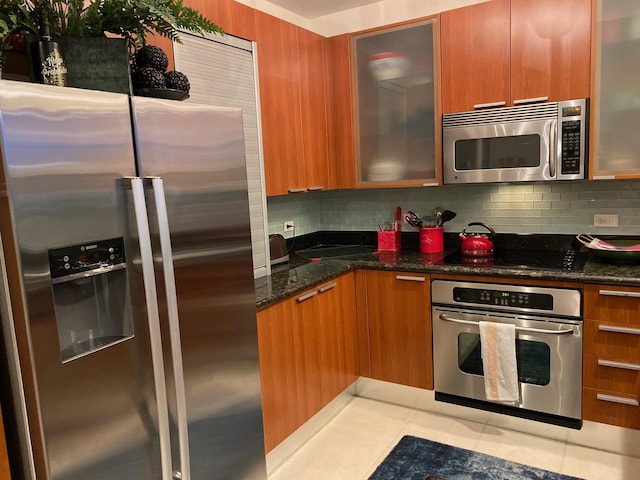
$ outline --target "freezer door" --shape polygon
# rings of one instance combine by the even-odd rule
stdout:
[[[233,479],[266,479],[262,423],[255,304],[250,235],[248,198],[241,111],[237,109],[216,108],[183,102],[134,97],[132,103],[139,174],[144,177],[159,177],[163,179],[174,266],[183,360],[191,475],[192,480]],[[151,231],[158,250],[155,258],[161,258],[157,237],[160,227],[151,223]],[[177,426],[175,394],[169,393],[170,408]],[[160,298],[161,316],[166,312],[166,298]],[[158,284],[162,284],[161,271],[158,267]],[[174,466],[179,461],[175,445]],[[163,342],[170,334],[163,330]],[[162,328],[169,328],[165,317]],[[155,203],[149,199],[150,211]]]
[[[23,367],[31,433],[38,469],[38,480],[86,480],[161,479],[157,409],[143,284],[137,268],[140,258],[130,190],[119,187],[121,177],[136,175],[128,97],[110,93],[1,81],[0,85],[0,114],[2,142],[2,167],[6,178],[9,202],[1,202],[2,215],[13,215],[12,235],[17,243],[17,252],[9,252],[20,268],[19,278],[26,311],[23,315],[20,296],[13,296],[16,333]],[[54,274],[58,267],[70,274]],[[108,265],[110,255],[114,255],[113,265]]]

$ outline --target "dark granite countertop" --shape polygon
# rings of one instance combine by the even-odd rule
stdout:
[[[289,264],[273,268],[272,275],[255,280],[257,309],[261,309],[317,285],[330,280],[346,272],[358,269],[370,269],[435,274],[451,274],[501,278],[534,279],[556,281],[569,281],[579,283],[598,283],[614,285],[640,286],[640,265],[620,265],[604,263],[590,254],[582,272],[576,272],[553,270],[451,265],[439,264],[442,260],[442,254],[422,254],[408,242],[409,246],[398,252],[381,252],[377,254],[368,254],[336,259],[326,259],[316,262],[310,262],[296,254],[292,254]],[[445,253],[452,251],[457,247],[451,247]]]

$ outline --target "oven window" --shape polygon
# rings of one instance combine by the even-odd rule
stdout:
[[[516,351],[518,375],[519,382],[543,386],[550,383],[550,348],[546,343],[528,340],[516,339]],[[479,334],[465,333],[458,334],[458,366],[463,372],[483,376],[483,370],[480,338]]]
[[[529,167],[540,167],[541,156],[540,152],[541,138],[539,134],[529,134],[527,135],[507,136],[477,139],[459,140],[455,141],[455,169],[459,171],[470,170],[497,169],[503,169]]]

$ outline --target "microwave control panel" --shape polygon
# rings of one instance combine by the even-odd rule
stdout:
[[[569,120],[567,121],[562,121],[561,128],[562,126],[561,135],[562,136],[561,145],[562,149],[561,154],[561,174],[579,174],[581,163],[581,120]]]

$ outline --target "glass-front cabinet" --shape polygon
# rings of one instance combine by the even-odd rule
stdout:
[[[593,178],[640,177],[640,4],[638,0],[601,0],[596,2],[597,8],[596,16],[595,67],[592,100],[592,155],[593,163],[592,174]]]
[[[357,148],[358,156],[358,187],[372,186],[425,185],[438,184],[440,176],[441,152],[441,139],[440,108],[437,98],[439,73],[436,58],[437,23],[434,18],[419,23],[378,30],[354,36],[354,76],[355,80]]]

